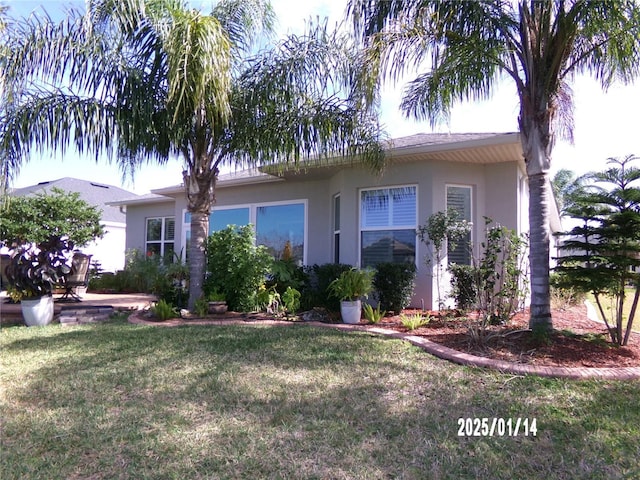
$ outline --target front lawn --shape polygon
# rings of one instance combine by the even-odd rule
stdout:
[[[2,420],[0,478],[135,479],[149,478],[176,479],[475,479],[601,479],[640,477],[640,382],[581,382],[515,376],[449,364],[401,341],[301,325],[287,327],[250,324],[245,326],[168,328],[133,326],[122,321],[81,327],[5,328],[0,331],[0,413]],[[459,418],[509,418],[536,419],[537,435],[499,436],[458,437]]]

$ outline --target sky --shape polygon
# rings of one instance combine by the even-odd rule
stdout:
[[[640,80],[631,85],[616,84],[604,93],[598,82],[589,77],[581,76],[574,79],[572,86],[575,107],[574,144],[558,139],[552,158],[552,174],[562,167],[580,174],[589,171],[604,169],[608,158],[640,153],[640,137],[638,116],[640,111]],[[394,138],[420,133],[513,132],[517,130],[518,101],[514,85],[506,79],[487,101],[460,103],[453,108],[448,123],[431,128],[429,122],[406,119],[399,107],[403,84],[384,85],[381,100],[381,121],[389,137]],[[164,166],[146,165],[137,172],[134,178],[124,178],[115,164],[110,164],[104,159],[96,163],[92,156],[79,157],[74,151],[63,156],[46,153],[42,155],[34,153],[29,162],[24,165],[12,185],[17,188],[69,176],[118,186],[138,194],[145,194],[151,190],[182,183],[182,161],[175,160]],[[330,25],[343,19],[347,0],[272,0],[278,23],[278,34],[300,33],[309,19],[329,17]],[[42,5],[53,18],[59,17],[68,5],[84,6],[84,0],[0,0],[0,3],[9,4],[11,16],[27,15]],[[192,5],[208,7],[211,1],[193,0]]]

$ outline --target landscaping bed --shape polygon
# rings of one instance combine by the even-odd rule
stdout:
[[[528,330],[529,310],[518,313],[505,325],[489,326],[487,331],[492,338],[481,345],[472,343],[469,333],[469,319],[460,315],[441,318],[436,314],[432,314],[432,319],[427,325],[411,330],[402,325],[402,315],[386,316],[375,326],[421,337],[465,353],[516,363],[544,366],[612,368],[610,367],[640,367],[640,333],[632,333],[628,346],[618,347],[611,343],[604,324],[587,318],[586,306],[578,305],[552,311],[554,330],[548,340],[539,339]],[[236,322],[252,322],[284,320],[265,313],[246,313],[228,312],[222,315],[210,315],[204,318],[196,317],[189,319],[173,319],[162,322],[156,322],[167,326],[221,324]],[[418,314],[421,310],[404,310],[403,315],[408,316]],[[365,325],[366,321],[362,319],[360,325]],[[294,322],[302,321],[299,316]]]
[[[378,325],[382,327],[412,334],[466,353],[517,363],[550,366],[575,367],[631,367],[640,366],[640,333],[632,333],[628,346],[620,347],[611,344],[605,324],[588,319],[586,307],[581,305],[558,309],[554,309],[552,314],[554,331],[548,340],[538,339],[528,328],[529,314],[528,310],[516,314],[506,325],[490,326],[487,331],[492,338],[481,345],[472,343],[469,333],[469,319],[459,316],[444,318],[435,316],[427,325],[411,331],[402,325],[400,316],[386,317]],[[406,311],[404,315],[410,315],[416,312]]]

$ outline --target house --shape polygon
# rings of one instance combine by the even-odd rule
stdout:
[[[373,266],[379,262],[414,262],[418,269],[413,305],[432,307],[435,301],[433,267],[424,264],[428,249],[416,236],[416,228],[435,212],[455,207],[465,219],[473,223],[470,241],[476,245],[484,238],[484,216],[521,233],[528,231],[528,189],[519,133],[483,133],[479,134],[420,134],[393,140],[388,147],[389,165],[382,175],[376,175],[360,163],[335,161],[284,168],[265,167],[220,175],[216,189],[216,203],[210,221],[211,233],[230,224],[242,225],[250,223],[255,226],[257,242],[267,246],[277,258],[288,246],[298,263],[307,265],[340,262],[362,267]],[[127,249],[135,248],[162,255],[185,251],[190,238],[190,216],[187,211],[183,185],[156,189],[148,196],[111,203],[126,208]],[[470,256],[458,253],[454,255],[457,262],[470,262]],[[559,218],[554,214],[554,228],[559,229]]]
[[[11,196],[30,196],[48,192],[55,187],[68,192],[75,192],[79,193],[80,198],[89,204],[95,206],[102,211],[101,223],[106,231],[103,238],[98,240],[81,249],[84,253],[93,255],[92,260],[99,262],[103,270],[113,272],[121,270],[125,265],[126,215],[120,207],[110,205],[109,202],[134,198],[134,194],[126,190],[117,187],[96,182],[67,177],[55,180],[42,182],[31,186],[15,189],[11,192]]]

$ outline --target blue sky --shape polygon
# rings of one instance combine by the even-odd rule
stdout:
[[[568,168],[579,173],[604,168],[607,157],[621,157],[630,154],[640,154],[640,137],[637,126],[640,109],[640,81],[628,86],[615,85],[604,93],[597,82],[588,77],[577,77],[572,84],[575,104],[574,145],[559,140],[553,155],[553,170]],[[514,86],[505,81],[489,101],[458,104],[452,112],[449,124],[431,129],[429,123],[407,120],[399,110],[402,85],[386,85],[383,91],[381,109],[382,121],[391,138],[422,132],[508,132],[517,130],[518,103]],[[116,185],[139,194],[146,193],[152,189],[181,183],[182,162],[176,160],[162,167],[150,165],[138,171],[133,182],[129,179],[123,180],[116,166],[102,161],[96,164],[92,158],[80,158],[71,151],[65,157],[33,154],[30,162],[24,165],[13,186],[20,187],[68,176]],[[300,32],[308,18],[328,17],[332,23],[343,19],[346,0],[271,0],[278,19],[278,30],[280,34]],[[42,6],[55,18],[69,5],[83,6],[85,0],[0,0],[11,7],[13,15],[26,14]],[[207,0],[193,0],[193,6],[211,5]]]

